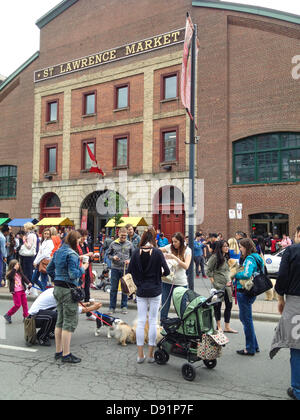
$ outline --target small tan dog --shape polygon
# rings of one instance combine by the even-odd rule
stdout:
[[[278,300],[278,296],[275,290],[275,288],[276,280],[271,278],[272,279],[270,279],[273,285],[273,288],[265,292],[266,299],[264,300],[269,301]]]
[[[233,280],[237,273],[243,271],[243,266],[240,266],[240,265],[236,259],[230,259],[229,258],[228,263],[230,270],[230,278]],[[239,280],[241,285],[244,287],[246,283],[249,280]]]
[[[149,323],[148,319],[147,319],[144,330],[144,335],[145,339],[144,340],[145,344],[148,344],[149,327]],[[163,329],[164,328],[160,326],[158,322],[157,324],[157,332],[156,343],[158,343],[163,337],[161,333]],[[132,330],[133,328],[135,335],[136,338],[137,321],[138,323],[137,319],[136,319],[133,324]]]
[[[128,342],[130,344],[135,344],[136,342],[136,335],[134,329],[129,325],[125,322],[122,321],[117,324],[114,331],[114,335],[115,337],[122,346],[126,346]]]

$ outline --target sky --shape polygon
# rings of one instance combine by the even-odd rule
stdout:
[[[1,0],[0,11],[0,75],[9,76],[39,49],[39,30],[35,23],[40,18],[54,7],[60,3],[60,0],[8,0],[10,1]],[[285,11],[291,13],[300,15],[300,0],[229,0],[233,3],[249,4]],[[162,0],[166,2],[171,0]]]

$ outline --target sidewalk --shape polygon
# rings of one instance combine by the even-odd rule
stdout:
[[[280,318],[277,308],[277,301],[267,301],[259,299],[253,304],[253,317],[255,320],[268,321],[272,321],[277,322]],[[109,293],[103,291],[91,289],[91,298],[102,302],[104,308],[109,308]],[[0,287],[0,299],[12,300],[12,296],[9,292],[7,288]],[[232,317],[236,319],[239,317],[239,311],[238,306],[234,304],[232,312]],[[131,299],[128,303],[128,309],[136,309],[136,305]],[[117,303],[118,308],[120,304],[120,293],[119,291]],[[35,298],[29,296],[28,299],[29,302],[34,302]],[[174,309],[171,304],[171,308],[170,312],[174,313]],[[202,294],[207,297],[210,294],[206,292]],[[196,286],[195,291],[199,293]]]

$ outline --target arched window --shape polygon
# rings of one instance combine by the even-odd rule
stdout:
[[[262,134],[250,137],[237,141],[233,145],[233,184],[283,182],[300,180],[300,133],[283,132],[281,133],[272,133]]]
[[[17,177],[17,168],[18,167],[9,165],[7,166],[0,166],[0,199],[11,198],[16,197]]]

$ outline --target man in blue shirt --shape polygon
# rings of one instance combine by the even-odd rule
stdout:
[[[7,258],[6,238],[7,235],[8,237],[9,232],[9,228],[7,225],[3,225],[0,229],[0,287],[5,285],[5,281],[3,279],[2,281],[3,269],[3,264],[6,264]]]
[[[194,260],[196,268],[196,277],[200,277],[199,266],[201,267],[202,278],[207,278],[204,268],[204,258],[203,253],[204,243],[202,243],[201,239],[201,234],[197,232],[196,237],[194,241]]]
[[[164,238],[164,233],[162,233],[158,236],[160,236],[157,243],[158,247],[164,247],[168,245],[169,243],[167,238],[165,236]]]

